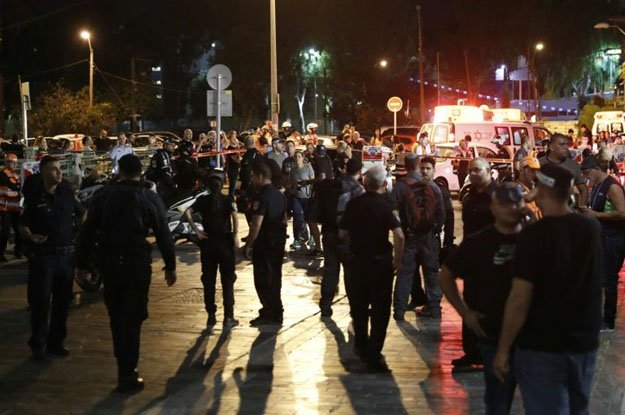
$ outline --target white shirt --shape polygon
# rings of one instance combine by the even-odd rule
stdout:
[[[133,150],[132,146],[127,144],[126,146],[116,145],[110,150],[110,156],[112,163],[112,173],[117,175],[118,171],[118,164],[119,160],[125,155],[130,154],[134,154],[134,150]]]

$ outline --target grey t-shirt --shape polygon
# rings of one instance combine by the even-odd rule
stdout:
[[[283,164],[284,160],[288,157],[288,154],[285,152],[276,153],[274,150],[267,155],[268,158],[277,162],[278,166],[282,169]]]
[[[572,159],[568,157],[563,161],[559,163],[556,163],[550,160],[546,157],[542,157],[539,161],[541,167],[547,164],[552,164],[557,165],[569,171],[574,177],[574,181],[575,185],[585,184],[586,180],[582,175],[580,166],[577,162]]]
[[[294,196],[300,198],[310,198],[312,193],[312,185],[310,184],[301,186],[297,186],[297,182],[307,180],[313,180],[315,177],[314,171],[310,164],[305,164],[301,169],[296,166],[291,170],[290,174],[293,184],[295,187],[294,192]]]

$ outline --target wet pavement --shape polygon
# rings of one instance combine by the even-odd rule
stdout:
[[[26,308],[26,266],[24,261],[13,261],[0,267],[0,414],[114,414],[118,413],[177,414],[261,414],[341,414],[360,413],[383,414],[483,414],[483,382],[481,373],[452,373],[450,360],[461,355],[460,318],[445,302],[442,321],[420,319],[413,313],[407,313],[405,322],[399,324],[391,320],[384,352],[392,374],[369,374],[353,352],[349,311],[342,282],[332,318],[320,318],[318,307],[322,259],[310,259],[301,253],[287,253],[283,269],[284,324],[280,327],[252,328],[248,322],[256,316],[259,304],[254,290],[251,265],[247,260],[238,263],[235,290],[235,313],[241,324],[229,331],[221,329],[221,312],[214,330],[205,330],[206,316],[203,306],[198,249],[189,243],[178,246],[178,284],[167,288],[161,272],[154,272],[149,307],[150,316],[143,326],[140,371],[147,383],[146,390],[131,397],[111,393],[116,383],[116,369],[106,311],[100,294],[84,294],[77,291],[75,305],[70,312],[66,345],[72,352],[68,358],[51,358],[42,363],[32,361],[26,343],[29,335],[28,312]],[[591,409],[593,414],[625,414],[625,321],[621,307],[616,332],[602,335]],[[512,413],[523,413],[518,391]],[[164,264],[157,258],[152,268],[159,271]],[[625,287],[620,283],[621,305]]]

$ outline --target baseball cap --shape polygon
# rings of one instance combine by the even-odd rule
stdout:
[[[585,157],[580,166],[581,170],[589,170],[594,168],[598,166],[599,164],[599,160],[596,156],[593,155]]]
[[[163,145],[170,144],[175,144],[175,142],[173,138],[171,137],[165,137],[163,140]]]
[[[524,195],[522,189],[519,185],[509,182],[505,182],[507,183],[502,183],[496,186],[494,193],[498,201],[505,203],[519,203],[524,199]]]
[[[326,149],[325,145],[320,144],[316,146],[315,153],[319,154],[320,155],[325,155],[326,151]]]
[[[532,156],[526,156],[521,159],[521,167],[529,167],[533,169],[539,170],[540,168],[540,164],[537,158],[536,158]]]
[[[5,155],[5,161],[10,161],[17,162],[18,159],[16,155],[11,153]]]
[[[548,163],[541,167],[539,172],[537,172],[537,178],[540,183],[551,188],[570,188],[573,183],[573,175],[567,170],[554,164]]]
[[[346,165],[346,171],[348,175],[353,175],[356,173],[361,171],[363,167],[363,164],[361,160],[357,158],[353,158],[349,160],[348,161]]]

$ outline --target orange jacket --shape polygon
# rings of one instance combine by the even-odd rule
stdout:
[[[18,175],[14,172],[5,167],[0,172],[0,211],[17,212],[21,211],[20,204],[20,180]]]

